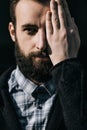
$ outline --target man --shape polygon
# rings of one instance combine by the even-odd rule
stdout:
[[[1,76],[0,81],[0,130],[86,130],[87,128],[86,122],[87,122],[86,96],[86,86],[84,89],[83,82],[83,73],[82,68],[78,60],[77,61],[77,56],[80,44],[80,40],[78,30],[73,19],[70,14],[66,1],[58,0],[57,1],[53,0],[11,0],[10,11],[11,17],[12,22],[9,23],[9,31],[12,39],[15,43],[15,54],[17,66],[13,67],[8,70]]]

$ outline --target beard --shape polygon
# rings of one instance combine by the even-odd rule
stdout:
[[[53,66],[51,61],[49,57],[45,51],[44,52],[40,51],[42,52],[32,52],[27,55],[29,56],[25,56],[18,45],[18,44],[16,41],[15,48],[15,52],[16,62],[20,70],[26,78],[30,79],[31,80],[36,82],[37,83],[42,83],[46,82],[50,79],[51,75],[50,74],[50,70],[52,67]],[[42,57],[42,60],[34,60],[38,57]],[[44,56],[45,53],[45,57],[48,57],[48,60],[43,60]]]

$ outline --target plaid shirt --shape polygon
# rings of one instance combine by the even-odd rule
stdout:
[[[9,92],[11,97],[14,104],[14,106],[18,115],[19,119],[20,122],[23,129],[24,130],[45,130],[48,118],[48,115],[52,106],[54,100],[56,93],[55,95],[56,89],[56,85],[51,80],[47,83],[40,86],[38,86],[28,79],[24,77],[24,76],[20,71],[18,67],[16,69],[12,71],[11,76],[8,82],[9,88]]]

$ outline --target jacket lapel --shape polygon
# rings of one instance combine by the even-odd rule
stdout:
[[[4,105],[1,107],[1,112],[7,125],[9,129],[10,130],[20,130],[21,128],[20,129],[20,124],[18,120],[17,115],[14,109],[13,105],[9,96],[7,92],[8,91],[2,90],[1,93],[2,93]]]
[[[0,126],[0,130],[21,130],[21,127],[17,117],[17,115],[14,109],[12,101],[10,96],[8,92],[8,84],[6,84],[8,80],[10,74],[13,68],[12,68],[9,70],[4,74],[3,75],[0,79],[0,96],[1,94],[0,102],[1,106],[0,104],[0,112],[2,113],[0,113],[3,117],[3,123],[4,121],[3,125],[4,123],[6,127],[7,125],[7,128],[5,129],[1,129],[1,128]],[[60,103],[59,97],[58,94],[57,95],[52,108],[50,113],[48,119],[46,130],[66,130],[64,123],[63,115],[62,113],[62,109]]]
[[[59,98],[58,93],[54,102],[53,106],[49,115],[49,117],[47,125],[46,130],[66,130],[63,117],[62,109],[60,103],[60,102]]]
[[[20,124],[18,120],[16,112],[15,112],[11,98],[8,92],[8,86],[7,82],[11,71],[13,70],[11,69],[9,70],[5,73],[4,73],[0,79],[0,98],[1,96],[0,101],[0,115],[2,115],[3,119],[2,121],[5,126],[8,126],[6,127],[7,129],[5,130],[21,130]],[[2,129],[0,128],[0,130],[4,130]]]

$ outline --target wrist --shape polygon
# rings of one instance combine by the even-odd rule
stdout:
[[[65,60],[69,59],[69,58],[68,54],[67,56],[60,56],[62,57],[58,56],[52,56],[54,55],[50,56],[51,61],[53,65],[55,65]]]

